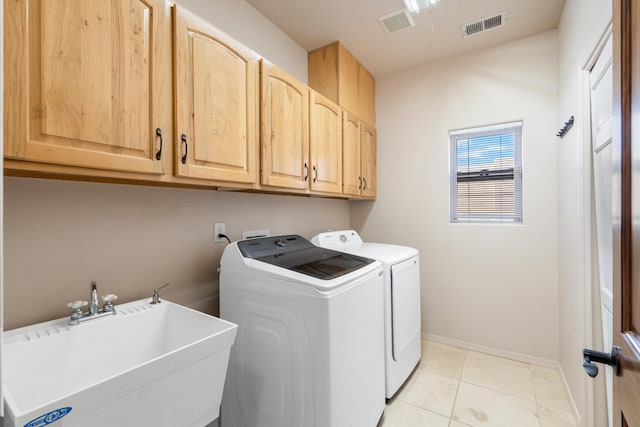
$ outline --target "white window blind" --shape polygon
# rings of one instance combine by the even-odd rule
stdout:
[[[450,132],[450,154],[451,161],[450,172],[451,208],[450,214],[451,222],[491,222],[522,223],[522,171],[521,138],[522,122],[502,125]]]

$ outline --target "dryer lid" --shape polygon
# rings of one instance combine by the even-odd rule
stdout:
[[[242,255],[247,258],[251,258],[320,279],[329,280],[352,272],[374,262],[374,260],[325,248],[317,247],[299,235],[286,235],[282,236],[272,236],[263,238],[240,241],[237,244]]]

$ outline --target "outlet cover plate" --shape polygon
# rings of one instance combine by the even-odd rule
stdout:
[[[218,237],[219,234],[226,234],[226,223],[222,222],[217,222],[215,223],[214,224],[214,241],[215,243],[222,242],[226,242],[227,240],[223,237]]]

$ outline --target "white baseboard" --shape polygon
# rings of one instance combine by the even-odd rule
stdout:
[[[577,426],[583,426],[580,415],[572,394],[570,391],[567,381],[561,366],[558,363],[558,370],[561,376],[562,382],[563,387],[570,406],[570,409],[573,415],[575,422]]]
[[[557,361],[537,357],[513,352],[481,345],[453,339],[426,333],[422,333],[422,338],[431,341],[437,342],[492,355],[517,361],[555,369],[559,369],[559,365]]]

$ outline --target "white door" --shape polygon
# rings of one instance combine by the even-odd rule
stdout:
[[[612,41],[610,37],[592,70],[590,74],[591,100],[591,116],[594,180],[597,250],[603,334],[603,351],[609,352],[613,343],[612,335],[613,329],[613,275],[612,208],[612,68]],[[612,426],[613,408],[613,372],[611,366],[606,366],[605,371],[607,403],[608,410],[609,426]]]

